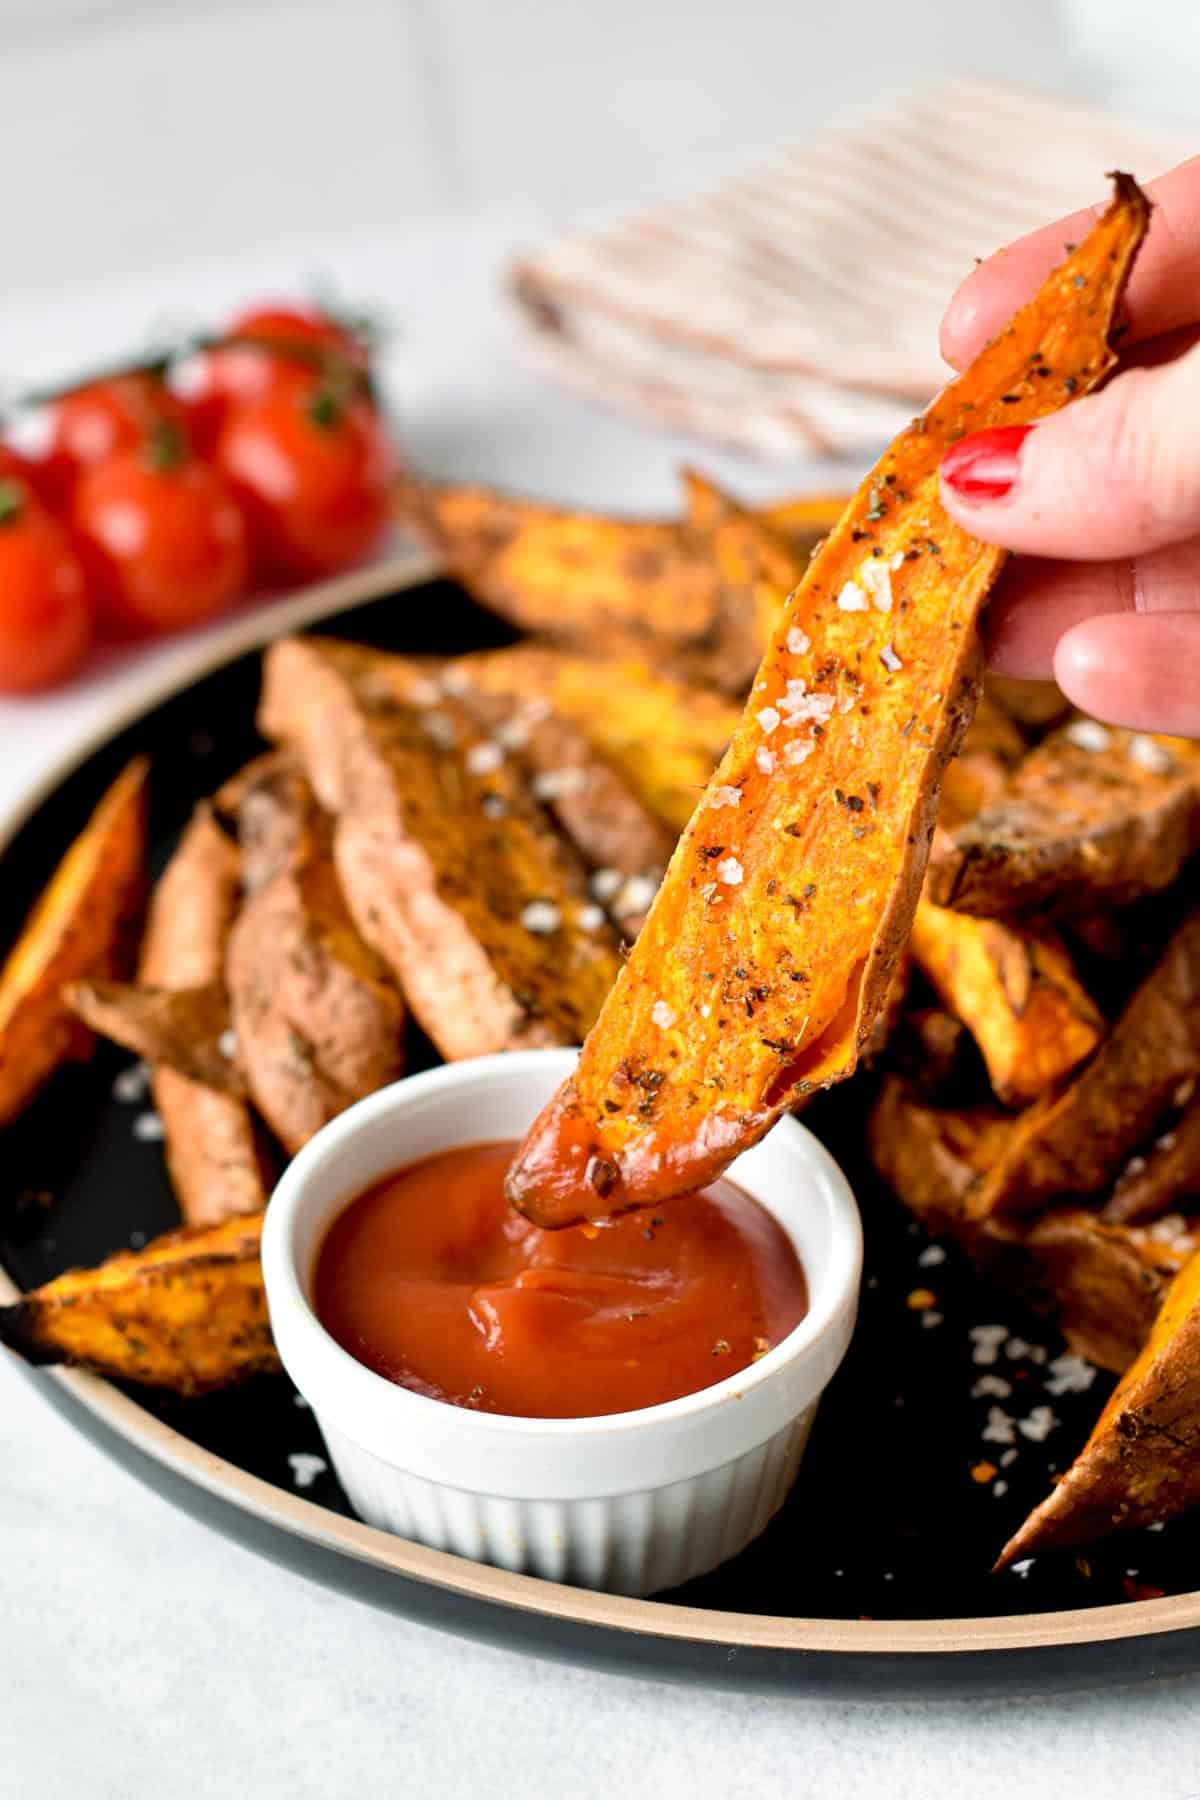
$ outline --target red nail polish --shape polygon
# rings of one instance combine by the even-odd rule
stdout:
[[[1026,424],[988,429],[966,436],[951,447],[941,460],[940,471],[942,479],[960,498],[977,503],[1004,498],[1011,492],[1017,478],[1021,448],[1032,427]]]

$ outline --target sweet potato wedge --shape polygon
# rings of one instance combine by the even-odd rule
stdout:
[[[588,870],[552,827],[511,760],[476,755],[489,741],[460,702],[424,680],[425,695],[410,664],[328,641],[293,639],[274,645],[266,658],[261,719],[265,732],[293,744],[322,803],[338,815],[334,852],[343,893],[360,933],[397,977],[413,1012],[445,1057],[451,1060],[504,1048],[578,1041],[597,1014],[620,963],[616,935],[588,892]]]
[[[259,1258],[261,1218],[234,1218],[217,1225],[176,1231],[153,1241],[142,1250],[119,1252],[95,1268],[72,1270],[0,1310],[0,1341],[32,1363],[76,1365],[106,1377],[193,1395],[228,1386],[249,1376],[280,1368],[270,1330]]]
[[[1118,1373],[1130,1364],[1147,1338],[1166,1288],[1187,1254],[1188,1238],[1107,1224],[1094,1214],[1077,1208],[1052,1211],[1035,1220],[971,1220],[967,1210],[968,1198],[1004,1138],[1007,1122],[995,1108],[959,1110],[929,1105],[905,1082],[894,1076],[884,1080],[869,1122],[870,1148],[877,1169],[905,1206],[933,1232],[954,1237],[988,1278],[1054,1319],[1074,1352]]]
[[[996,1095],[1007,1105],[1021,1106],[1061,1083],[1097,1046],[1105,1031],[1103,1018],[1077,978],[1066,946],[1050,929],[1021,928],[922,903],[916,911],[910,943],[916,961],[947,1008],[965,1021],[980,1048]]]
[[[689,679],[741,697],[749,687],[791,595],[807,567],[808,553],[799,553],[787,536],[773,528],[760,514],[747,509],[695,470],[683,471],[687,524],[694,538],[712,560],[720,576],[716,618],[705,642],[674,657],[673,668]]]
[[[1200,1198],[1200,1097],[1194,1096],[1146,1149],[1145,1153],[1131,1158],[1122,1171],[1103,1210],[1104,1218],[1115,1223],[1143,1223],[1178,1209],[1182,1203]]]
[[[1011,772],[1017,767],[1027,750],[1026,741],[1016,723],[984,693],[979,696],[976,711],[965,733],[958,752],[944,772],[938,815],[938,832],[949,830],[976,816],[1003,788]]]
[[[1012,677],[990,672],[985,676],[985,696],[1006,712],[1019,726],[1032,731],[1040,731],[1061,721],[1071,710],[1070,703],[1055,682]]]
[[[1032,910],[1061,916],[1122,906],[1170,886],[1200,842],[1200,745],[1182,740],[1151,737],[1077,719],[1051,733],[1017,768],[1006,785],[974,819],[937,838],[930,861],[927,892],[935,903],[989,916]]]
[[[204,806],[193,816],[152,895],[139,970],[140,983],[153,988],[185,991],[212,987],[223,982],[226,942],[239,897],[239,861],[237,849]],[[153,1069],[152,1093],[164,1127],[168,1167],[185,1223],[208,1227],[232,1216],[255,1213],[265,1205],[269,1176],[249,1107],[242,1101],[163,1065]]]
[[[73,1011],[92,1031],[123,1046],[153,1066],[166,1066],[196,1082],[241,1100],[247,1097],[248,1089],[228,1036],[231,1021],[228,995],[223,985],[177,990],[99,980],[66,984],[62,993]]]
[[[117,975],[128,927],[138,908],[144,887],[146,765],[139,757],[114,782],[63,859],[0,970],[0,1127],[14,1120],[63,1061],[86,1051],[90,1039],[60,995],[64,982],[91,975]]]
[[[580,728],[539,700],[528,701],[473,690],[463,669],[450,669],[445,676],[473,717],[490,734],[492,749],[480,752],[486,760],[510,754],[527,773],[534,793],[592,870],[592,890],[623,936],[632,939],[640,929],[675,845],[675,835],[647,809],[622,776],[598,754]]]
[[[254,881],[229,932],[225,971],[237,1051],[255,1105],[284,1147],[293,1154],[336,1114],[399,1077],[403,1070],[405,1009],[398,988],[354,927],[334,868],[331,821],[318,815],[310,788],[295,769],[264,769],[242,796],[239,809],[244,862],[248,855]]]
[[[1035,1104],[1013,1121],[1008,1140],[969,1200],[973,1215],[1037,1211],[1059,1196],[1100,1196],[1110,1187],[1129,1154],[1146,1139],[1167,1108],[1180,1083],[1200,1076],[1200,909],[1180,924],[1155,967],[1140,985],[1096,1053],[1066,1089]]]
[[[540,645],[519,645],[512,648],[476,653],[450,666],[467,671],[473,685],[481,691],[543,700],[582,731],[596,751],[616,769],[648,808],[676,834],[687,824],[738,723],[738,709],[716,693],[689,685],[635,660],[587,658]]]
[[[721,577],[713,560],[682,522],[614,519],[552,507],[479,487],[439,487],[407,478],[397,489],[398,516],[441,557],[448,572],[476,599],[523,630],[602,651],[612,634],[642,642],[653,656],[704,648],[714,642],[721,620]]]
[[[975,623],[1004,555],[960,533],[938,504],[938,465],[946,444],[965,430],[1041,417],[1100,379],[1114,364],[1107,336],[1133,255],[1144,233],[1148,204],[1129,178],[1118,178],[1116,199],[1090,234],[1014,321],[888,450],[810,566],[774,636],[736,735],[676,853],[645,927],[571,1078],[535,1124],[508,1176],[509,1199],[538,1224],[560,1226],[666,1198],[710,1181],[802,1096],[854,1072],[908,935],[923,879],[942,772],[973,712],[980,670]]]
[[[1086,1444],[1061,1481],[1025,1521],[1000,1554],[999,1568],[1032,1554],[1078,1545],[1112,1533],[1162,1521],[1200,1503],[1200,1252],[1194,1252],[1173,1280],[1144,1348],[1112,1394]]]

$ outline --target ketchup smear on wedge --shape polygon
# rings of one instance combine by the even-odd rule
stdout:
[[[625,1214],[600,1225],[545,1232],[516,1213],[504,1198],[503,1182],[517,1145],[502,1141],[455,1148],[401,1169],[354,1199],[332,1223],[319,1250],[313,1291],[317,1316],[338,1343],[369,1369],[417,1393],[466,1408],[527,1417],[576,1418],[636,1410],[701,1390],[743,1369],[784,1338],[807,1312],[806,1280],[789,1238],[764,1208],[726,1179],[653,1210]]]

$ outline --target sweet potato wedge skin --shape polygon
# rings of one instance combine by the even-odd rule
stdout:
[[[938,467],[945,445],[964,430],[1042,417],[1114,365],[1107,334],[1148,214],[1145,199],[1126,177],[1102,220],[1015,320],[890,448],[813,561],[772,639],[742,721],[675,856],[645,927],[571,1078],[534,1125],[508,1175],[508,1196],[534,1223],[556,1227],[666,1198],[709,1182],[804,1094],[851,1075],[871,1031],[910,929],[921,886],[943,770],[973,712],[980,671],[975,622],[1004,555],[960,533],[939,506]]]
[[[596,1015],[619,966],[617,938],[589,895],[586,867],[554,830],[517,769],[506,758],[479,773],[471,752],[488,741],[459,701],[438,691],[412,664],[326,641],[287,640],[273,647],[266,660],[262,713],[264,729],[293,743],[323,804],[338,815],[334,855],[346,902],[361,934],[396,975],[414,1014],[445,1057],[451,1060],[506,1048],[578,1041]]]
[[[397,987],[355,929],[334,868],[331,822],[318,816],[311,790],[297,771],[264,770],[259,783],[249,784],[240,802],[241,842],[249,848],[255,884],[244,900],[229,934],[225,970],[237,1050],[255,1105],[284,1147],[293,1154],[345,1107],[398,1079],[403,1072],[405,1009]]]
[[[1183,740],[1150,737],[1078,719],[1051,733],[1017,768],[1002,791],[975,817],[935,843],[928,876],[928,895],[935,903],[992,917],[1031,909],[1060,916],[1122,906],[1170,886],[1200,843],[1200,746]]]
[[[193,816],[152,895],[140,960],[139,981],[146,986],[174,991],[210,987],[223,983],[226,942],[240,893],[238,851],[205,806]],[[167,1163],[184,1220],[188,1225],[209,1226],[236,1215],[254,1214],[265,1206],[269,1176],[250,1112],[246,1103],[161,1065],[152,1072],[153,1097],[164,1126]]]
[[[72,1270],[0,1310],[0,1341],[34,1363],[75,1365],[106,1377],[193,1395],[225,1387],[255,1374],[273,1372],[280,1366],[271,1335],[259,1258],[261,1218],[233,1218],[218,1225],[177,1231],[155,1240],[140,1251],[117,1253],[95,1268]]]
[[[170,990],[131,983],[89,981],[66,984],[62,993],[74,1012],[93,1031],[116,1042],[154,1066],[164,1065],[199,1083],[243,1101],[247,1096],[246,1081],[228,1045],[227,1033],[231,1022],[228,996],[223,985],[194,989]]]
[[[1061,1083],[1098,1045],[1105,1031],[1103,1018],[1077,978],[1066,946],[1049,929],[1021,929],[921,902],[915,915],[911,943],[914,957],[947,1008],[965,1021],[977,1041],[997,1096],[1007,1105],[1021,1106]]]
[[[0,1126],[13,1121],[61,1064],[87,1047],[91,1040],[60,995],[64,983],[81,977],[118,975],[128,927],[138,910],[144,890],[146,761],[137,758],[114,782],[58,867],[0,971]]]
[[[1031,1554],[1078,1545],[1115,1532],[1161,1521],[1200,1503],[1200,1252],[1194,1253],[1174,1278],[1145,1346],[1114,1391],[1085,1447],[1062,1479],[1000,1553],[1000,1568]]]
[[[533,644],[473,654],[451,666],[463,670],[480,691],[543,700],[576,725],[656,817],[677,835],[688,822],[740,719],[737,707],[716,693],[688,684],[636,660],[584,657]]]
[[[1200,910],[1189,915],[1174,933],[1157,964],[1140,985],[1095,1055],[1063,1092],[1047,1096],[1013,1120],[1009,1138],[969,1201],[973,1216],[1038,1210],[1060,1195],[1100,1195],[1110,1187],[1129,1154],[1149,1135],[1180,1083],[1200,1076]]]

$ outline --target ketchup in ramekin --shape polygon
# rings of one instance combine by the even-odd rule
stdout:
[[[747,1367],[789,1334],[808,1310],[805,1276],[788,1235],[764,1207],[726,1179],[653,1210],[626,1214],[600,1225],[545,1232],[518,1215],[504,1199],[503,1180],[517,1146],[507,1141],[456,1147],[415,1163],[374,1184],[333,1219],[318,1252],[313,1287],[316,1316],[339,1344],[369,1369],[414,1392],[464,1408],[534,1418],[582,1418],[642,1409],[704,1389]]]

